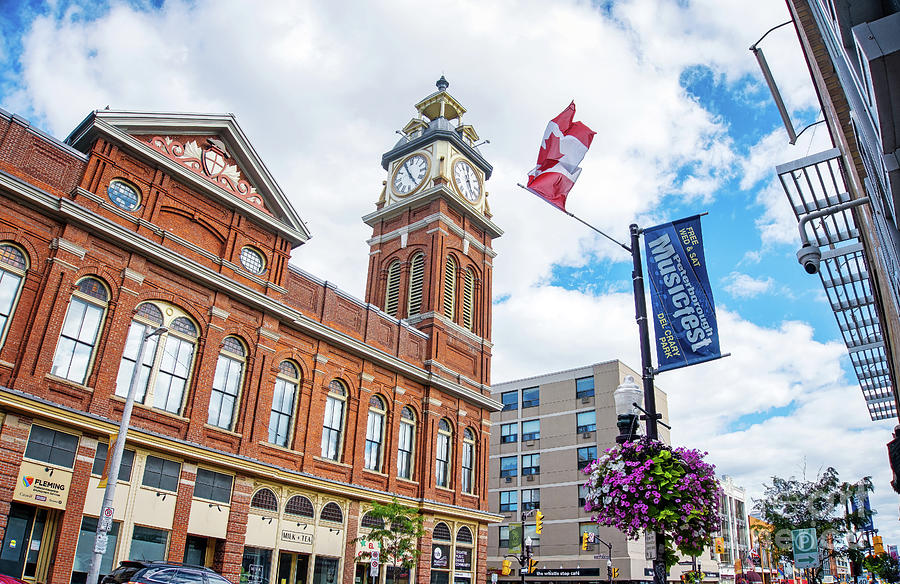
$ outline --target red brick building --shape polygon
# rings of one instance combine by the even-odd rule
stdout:
[[[478,151],[475,129],[459,121],[465,110],[448,92],[443,77],[436,92],[420,102],[399,143],[381,160],[387,174],[382,196],[365,221],[373,230],[365,300],[358,299],[288,264],[291,251],[310,237],[306,227],[231,115],[165,114],[103,110],[91,113],[63,143],[31,127],[25,120],[0,110],[0,548],[0,571],[32,581],[62,584],[85,581],[103,494],[98,486],[130,385],[136,384],[137,396],[115,497],[113,526],[102,572],[124,559],[142,557],[208,564],[234,582],[293,584],[363,583],[370,565],[357,561],[371,500],[390,501],[393,496],[422,510],[427,522],[417,567],[398,581],[468,584],[485,580],[486,525],[497,518],[487,512],[486,483],[491,411],[500,409],[489,393],[492,240],[502,233],[491,221],[484,184],[492,169]],[[162,325],[166,331],[147,340],[139,357],[140,336]]]

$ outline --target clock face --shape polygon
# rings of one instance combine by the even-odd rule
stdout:
[[[399,195],[408,195],[419,187],[425,178],[428,170],[428,160],[423,154],[417,154],[408,158],[399,165],[395,171],[394,177],[392,183],[392,189]]]
[[[473,167],[467,161],[457,161],[454,167],[454,180],[457,188],[462,195],[469,201],[473,203],[479,199],[481,195],[481,186],[477,175]]]

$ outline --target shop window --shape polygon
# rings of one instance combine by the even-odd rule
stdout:
[[[440,487],[449,488],[449,467],[451,454],[452,433],[450,423],[445,419],[441,419],[438,425],[438,429],[436,449],[436,462],[435,471],[436,485]]]
[[[272,560],[272,550],[250,547],[245,547],[242,560],[242,567],[240,579],[240,584],[268,584],[271,570]]]
[[[314,509],[312,503],[307,497],[300,495],[295,495],[289,499],[285,506],[285,513],[291,515],[308,518],[314,518]]]
[[[132,560],[154,560],[165,561],[168,541],[169,531],[135,525],[132,535],[131,547],[128,558]]]
[[[19,299],[28,264],[26,255],[17,247],[4,242],[0,247],[0,347],[5,340],[13,313]]]
[[[329,385],[329,392],[326,398],[326,403],[321,448],[321,454],[323,458],[339,461],[342,443],[342,434],[344,419],[344,412],[347,390],[339,380],[332,380]]]
[[[152,404],[155,408],[180,415],[190,375],[199,334],[197,326],[185,313],[173,305],[161,302],[145,302],[138,307],[130,326],[116,381],[116,395],[126,398],[134,373],[142,337],[162,326],[166,326],[166,331],[146,339],[143,351],[143,357],[137,381],[136,402]]]
[[[295,401],[300,380],[299,368],[293,363],[289,361],[283,361],[279,367],[279,371],[275,384],[268,431],[268,442],[283,447],[287,447],[291,432],[295,407]]]
[[[34,424],[32,425],[24,456],[33,460],[69,468],[73,468],[79,437]]]
[[[118,477],[118,481],[127,482],[131,481],[131,476],[135,454],[134,450],[124,449],[122,455]],[[95,475],[102,475],[105,469],[109,446],[105,443],[98,443],[91,473]]]
[[[146,464],[142,482],[144,486],[158,490],[176,492],[180,475],[180,463],[150,455],[147,455]]]
[[[226,504],[230,504],[233,479],[232,475],[217,472],[206,469],[200,468],[197,473],[195,483],[193,497],[218,502]]]
[[[415,436],[416,422],[415,412],[410,407],[404,407],[401,411],[401,417],[399,430],[398,451],[398,477],[406,479],[412,479],[414,467]]]
[[[94,517],[84,516],[80,528],[72,569],[73,582],[79,581],[84,582],[89,571],[93,555],[93,551],[98,523],[98,519]],[[108,541],[106,550],[101,559],[100,570],[101,579],[112,571],[114,567],[114,560],[121,526],[121,522],[113,522],[112,526],[108,533]]]
[[[98,279],[89,277],[79,281],[71,297],[55,352],[50,374],[81,384],[85,383],[89,370],[94,358],[97,341],[105,316],[109,295],[105,286]]]
[[[208,423],[227,430],[233,430],[236,409],[242,384],[246,357],[246,350],[242,342],[235,337],[230,336],[225,338],[219,354],[211,391],[208,413]]]
[[[383,434],[385,411],[386,410],[384,402],[379,396],[372,396],[369,403],[365,444],[365,452],[364,467],[369,470],[380,471],[382,464],[382,450]]]
[[[312,584],[336,584],[337,578],[340,559],[322,556],[316,556],[315,560]]]
[[[343,513],[340,507],[337,503],[331,502],[324,506],[320,514],[320,519],[337,523],[343,523]]]
[[[278,503],[277,498],[273,491],[267,488],[263,488],[255,493],[251,501],[250,507],[270,511],[278,511]]]

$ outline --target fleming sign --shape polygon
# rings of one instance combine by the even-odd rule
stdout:
[[[721,357],[713,296],[707,275],[699,215],[645,229],[644,238],[657,350],[658,372],[687,366]]]
[[[19,471],[13,497],[14,500],[28,503],[40,506],[61,509],[65,509],[70,486],[72,473],[58,468],[51,468],[44,465],[23,461]]]

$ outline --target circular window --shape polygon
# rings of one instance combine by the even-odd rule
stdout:
[[[126,182],[118,179],[113,179],[110,183],[107,190],[108,197],[114,204],[123,209],[129,211],[133,211],[137,209],[140,203],[140,196],[137,188]]]
[[[254,274],[260,274],[264,271],[265,263],[262,254],[258,251],[250,247],[245,247],[241,249],[240,260],[243,267]]]

